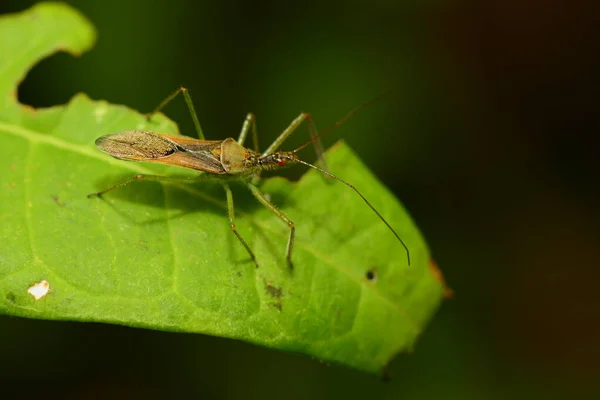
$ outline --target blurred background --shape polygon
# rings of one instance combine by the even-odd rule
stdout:
[[[39,107],[65,103],[77,92],[148,112],[181,84],[190,88],[205,134],[213,140],[237,135],[246,112],[256,113],[261,144],[265,147],[300,111],[312,112],[318,127],[323,129],[354,107],[391,88],[393,92],[325,138],[327,147],[342,137],[405,204],[421,228],[456,297],[444,303],[411,354],[400,355],[390,366],[391,382],[337,366],[327,366],[303,356],[281,353],[234,341],[204,336],[158,332],[105,325],[49,322],[0,317],[0,392],[56,394],[61,398],[246,398],[274,399],[337,398],[425,399],[590,398],[600,394],[600,302],[596,291],[600,282],[598,212],[600,165],[597,148],[600,51],[599,6],[563,0],[500,1],[467,0],[225,1],[160,0],[154,1],[67,1],[89,17],[100,33],[96,47],[78,59],[59,53],[36,66],[18,91],[21,102]],[[185,133],[194,129],[182,99],[165,109]],[[1,0],[0,13],[21,11],[36,2],[23,0]],[[307,132],[288,143],[290,148],[307,140]],[[309,148],[303,157],[314,160]]]

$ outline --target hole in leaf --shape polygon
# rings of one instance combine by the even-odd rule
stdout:
[[[377,279],[377,271],[375,267],[372,267],[366,272],[365,277],[369,282],[374,283]]]

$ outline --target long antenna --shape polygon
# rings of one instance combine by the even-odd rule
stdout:
[[[381,220],[389,229],[399,241],[405,249],[407,256],[408,265],[410,266],[410,253],[408,248],[401,238],[392,227],[376,209],[372,205],[362,194],[357,188],[348,182],[340,178],[335,175],[316,166],[302,160],[296,158],[294,161],[307,166],[316,170],[344,184],[354,190],[364,201]]]
[[[351,118],[360,111],[370,106],[377,101],[386,95],[391,91],[387,90],[368,101],[356,107],[349,112],[342,118],[330,126],[318,135],[312,137],[311,140],[303,144],[291,152],[295,153],[324,136]]]

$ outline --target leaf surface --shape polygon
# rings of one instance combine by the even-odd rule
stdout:
[[[256,268],[229,228],[224,192],[218,183],[180,185],[138,182],[106,194],[102,200],[85,196],[138,173],[154,173],[179,176],[194,173],[184,169],[120,161],[97,151],[93,141],[101,135],[138,128],[176,135],[177,126],[162,115],[149,122],[141,114],[126,107],[93,100],[79,93],[67,105],[34,110],[17,102],[16,88],[33,64],[59,49],[78,54],[92,47],[95,36],[93,27],[77,12],[65,5],[44,2],[23,13],[0,17],[0,191],[0,313],[33,318],[104,322],[156,329],[202,333],[238,339],[287,351],[299,352],[366,371],[378,372],[399,352],[409,350],[440,303],[444,287],[430,267],[430,255],[424,239],[397,199],[378,181],[343,142],[327,152],[330,170],[358,187],[397,231],[410,248],[412,265],[408,266],[405,251],[387,228],[353,191],[310,170],[295,184],[281,178],[264,179],[260,187],[296,224],[297,232],[293,271],[285,265],[285,246],[289,230],[279,219],[255,200],[242,185],[234,188],[237,227],[256,255],[260,268]],[[37,301],[27,290],[31,285],[46,280],[51,290]]]

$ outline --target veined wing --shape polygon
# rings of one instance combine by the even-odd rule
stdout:
[[[220,160],[221,140],[208,141],[195,139],[179,136],[160,134],[151,131],[134,130],[121,132],[100,137],[95,142],[98,149],[116,158],[125,160],[151,162],[178,166],[211,173],[220,174],[226,174]]]

